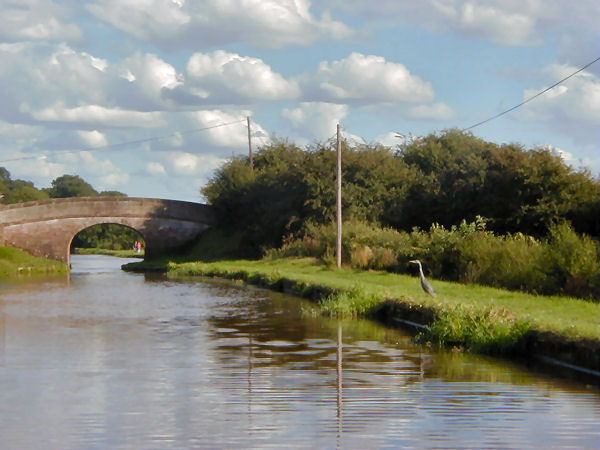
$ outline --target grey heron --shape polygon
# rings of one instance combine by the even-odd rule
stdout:
[[[420,274],[421,285],[424,291],[433,297],[436,297],[436,295],[433,288],[426,278],[425,278],[420,260],[412,260],[408,262],[415,264],[418,264],[419,268]]]

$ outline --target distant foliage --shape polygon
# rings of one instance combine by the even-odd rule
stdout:
[[[51,198],[63,198],[72,197],[93,196],[97,196],[98,193],[92,186],[77,175],[68,175],[66,174],[53,180],[50,188],[45,189],[45,190]]]
[[[3,196],[1,203],[9,204],[40,200],[46,200],[50,198],[59,198],[89,196],[98,196],[126,197],[126,194],[118,191],[103,191],[99,193],[88,183],[76,175],[63,175],[53,180],[50,188],[37,189],[32,182],[21,180],[12,180],[10,173],[6,168],[0,166],[0,192]]]
[[[72,243],[72,248],[97,248],[113,250],[128,250],[133,248],[133,244],[137,241],[143,242],[143,238],[137,231],[121,225],[115,224],[98,224],[85,229],[76,235]]]
[[[12,180],[9,171],[3,167],[0,167],[0,192],[3,196],[1,203],[10,204],[31,201],[44,200],[49,198],[48,194],[35,188],[32,182],[20,180]]]

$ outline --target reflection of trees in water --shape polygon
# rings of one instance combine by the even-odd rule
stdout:
[[[374,322],[359,319],[341,321],[312,314],[302,314],[310,305],[302,300],[256,290],[255,298],[237,302],[234,307],[228,305],[216,311],[208,320],[212,327],[211,336],[218,341],[216,358],[227,361],[237,357],[242,364],[242,355],[247,362],[247,355],[251,352],[253,368],[285,366],[289,368],[316,371],[325,374],[335,368],[338,357],[338,327],[343,335],[343,370],[352,369],[355,382],[363,383],[362,374],[372,377],[392,375],[418,379],[420,372],[420,360],[417,348],[410,343],[410,337],[397,330],[386,328]]]
[[[234,305],[230,303],[215,312],[208,320],[213,338],[219,341],[215,357],[219,359],[246,358],[251,351],[253,368],[287,366],[295,369],[322,371],[323,375],[336,367],[338,326],[341,327],[343,338],[343,370],[352,372],[347,381],[366,383],[361,374],[366,373],[370,379],[392,375],[403,379],[400,384],[416,382],[429,378],[439,378],[451,381],[490,382],[503,382],[521,385],[539,384],[540,380],[537,374],[518,364],[494,358],[426,347],[414,344],[410,335],[401,331],[383,326],[370,320],[350,319],[341,321],[320,316],[314,310],[314,305],[304,300],[261,290],[250,291],[250,298],[246,287],[224,285],[223,289],[243,291],[242,299]],[[548,378],[545,382],[556,385],[559,381]]]

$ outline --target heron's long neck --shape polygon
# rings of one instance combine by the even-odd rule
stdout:
[[[421,263],[417,264],[419,265],[420,276],[422,280],[423,279],[425,278],[424,275],[422,268],[422,267]]]

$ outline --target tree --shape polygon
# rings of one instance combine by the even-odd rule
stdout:
[[[399,153],[406,164],[417,171],[416,179],[409,185],[408,192],[395,221],[390,221],[389,225],[407,230],[414,226],[428,228],[431,223],[438,223],[447,227],[460,224],[462,220],[472,221],[478,216],[486,217],[490,229],[501,234],[518,232],[540,236],[545,234],[551,225],[565,219],[571,219],[576,230],[589,232],[599,226],[589,225],[591,221],[598,222],[593,213],[597,208],[598,183],[587,171],[576,171],[558,156],[542,149],[527,150],[517,144],[498,145],[457,130],[448,130],[438,135],[433,134],[417,140],[402,148]]]
[[[399,155],[405,163],[416,171],[413,182],[409,185],[403,213],[399,222],[391,224],[399,228],[409,229],[415,226],[427,229],[433,222],[447,227],[458,224],[463,220],[472,221],[479,214],[479,190],[483,184],[487,167],[486,155],[497,148],[496,144],[490,143],[458,130],[448,130],[439,135],[432,134],[412,142],[401,149]]]
[[[77,175],[68,175],[66,174],[53,180],[50,188],[45,189],[45,190],[51,198],[81,197],[86,196],[95,196],[99,194],[92,186]]]
[[[598,184],[592,178],[588,172],[577,172],[559,157],[542,148],[528,151],[517,145],[506,145],[497,149],[489,155],[489,162],[484,183],[480,192],[480,214],[490,219],[490,227],[500,233],[521,232],[540,236],[546,234],[551,226],[569,218],[573,218],[588,205],[597,201]],[[576,229],[582,232],[583,223],[574,223]]]
[[[97,195],[101,196],[112,197],[127,197],[127,194],[117,191],[102,191]]]
[[[325,223],[334,220],[336,200],[335,174],[336,160],[335,151],[326,145],[319,144],[307,149],[301,149],[286,141],[278,141],[257,151],[254,158],[254,170],[250,170],[246,156],[234,158],[220,168],[202,191],[207,200],[216,210],[222,225],[243,233],[245,246],[255,254],[260,253],[260,248],[279,246],[284,236],[300,231],[308,222]],[[369,221],[379,221],[395,197],[405,191],[404,178],[410,173],[405,164],[388,149],[380,146],[349,147],[343,143],[343,206],[345,219],[358,218]]]
[[[17,203],[31,201],[49,199],[48,195],[46,193],[35,188],[32,182],[17,179],[12,181],[10,173],[6,168],[0,166],[0,191],[3,195],[2,202],[6,204]]]

